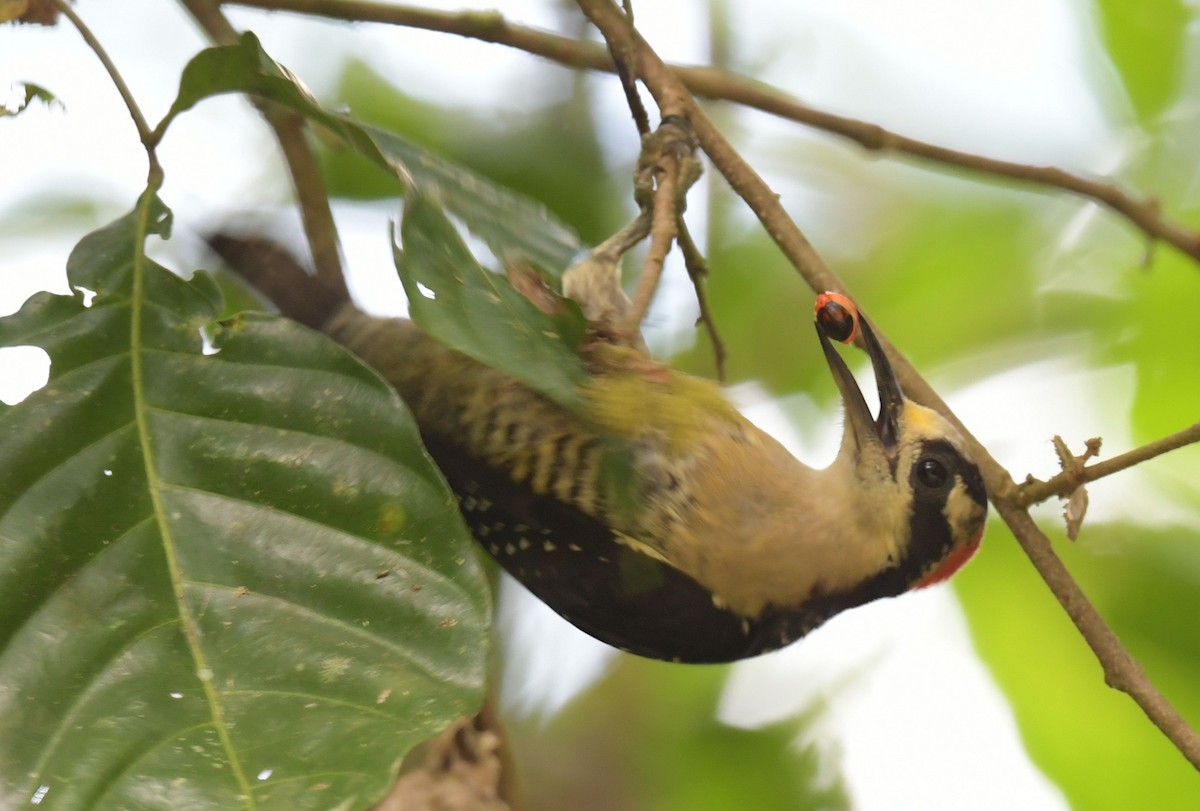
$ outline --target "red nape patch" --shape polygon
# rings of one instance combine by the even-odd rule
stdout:
[[[948,579],[960,569],[972,558],[979,548],[983,533],[982,528],[979,533],[966,544],[953,551],[939,566],[920,579],[913,588],[918,589],[937,584]]]

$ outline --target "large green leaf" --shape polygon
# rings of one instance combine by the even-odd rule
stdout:
[[[562,313],[546,314],[510,285],[506,278],[480,267],[444,213],[420,191],[410,191],[399,231],[402,244],[394,250],[396,265],[409,298],[410,314],[423,330],[447,346],[506,373],[571,410],[581,407],[580,385],[587,377],[578,353],[587,323],[575,303],[561,298]]]
[[[422,450],[412,421],[395,394],[379,377],[325,337],[278,318],[248,314],[218,326],[215,354],[205,354],[200,332],[219,312],[222,298],[207,274],[184,281],[146,259],[141,249],[147,232],[166,234],[170,216],[149,194],[136,211],[83,239],[71,255],[67,273],[77,296],[38,295],[0,323],[0,345],[37,344],[52,356],[49,384],[0,416],[0,741],[0,806],[68,809],[363,808],[383,793],[402,753],[480,701],[488,610],[482,581],[451,496]],[[82,290],[96,292],[87,307]]]
[[[506,262],[529,262],[549,274],[562,274],[583,247],[575,233],[537,201],[514,192],[389,132],[369,127],[323,109],[297,80],[268,56],[252,33],[245,33],[237,44],[207,49],[192,59],[184,70],[178,97],[157,131],[162,132],[175,117],[206,98],[230,92],[243,92],[281,104],[332,132],[365,157],[399,177],[406,186],[414,185],[437,199]]]

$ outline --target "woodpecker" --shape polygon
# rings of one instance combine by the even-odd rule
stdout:
[[[385,376],[412,410],[429,452],[448,480],[475,539],[517,580],[576,627],[609,644],[644,657],[692,663],[730,662],[786,646],[843,610],[944,580],[965,564],[981,543],[987,500],[982,478],[959,433],[943,416],[906,398],[869,323],[843,298],[818,300],[817,338],[845,406],[843,437],[838,457],[824,470],[807,467],[730,405],[716,383],[681,373],[628,347],[611,347],[585,384],[585,413],[570,412],[504,374],[439,344],[409,320],[370,317],[336,296],[294,262],[263,262],[235,239],[214,236],[209,243],[231,266],[274,301],[282,313],[328,333]],[[860,336],[873,368],[881,409],[873,416],[850,370],[831,341]],[[605,475],[616,447],[628,454],[627,477]]]

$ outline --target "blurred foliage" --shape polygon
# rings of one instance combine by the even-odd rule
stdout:
[[[945,184],[896,186],[885,174],[876,179],[874,204],[889,212],[889,222],[872,235],[862,255],[835,263],[835,269],[865,310],[920,368],[990,348],[1020,332],[1077,328],[1088,316],[1043,322],[1032,305],[1035,278],[1028,258],[1045,237],[1046,201],[1031,197],[1016,202],[1011,194],[987,195],[947,192]],[[712,308],[730,351],[729,379],[756,379],[775,392],[820,391],[828,401],[837,396],[813,337],[809,307],[813,295],[771,242],[758,232],[715,244],[710,255]],[[711,370],[710,349],[699,341],[683,362],[699,370]],[[789,348],[785,357],[755,349],[764,346]],[[989,302],[987,307],[963,306],[973,299]]]
[[[520,755],[518,777],[531,809],[662,811],[773,809],[834,811],[851,807],[845,789],[812,745],[797,750],[796,738],[810,716],[820,711],[818,706],[794,720],[757,730],[743,730],[720,723],[713,717],[728,669],[724,667],[685,667],[622,655],[614,669],[598,685],[552,720],[513,719],[506,730]]]
[[[513,114],[439,107],[415,99],[361,62],[349,61],[343,69],[335,94],[336,103],[347,106],[358,120],[393,131],[499,183],[551,205],[555,214],[575,228],[589,245],[597,243],[617,229],[632,212],[631,194],[627,174],[614,173],[604,164],[585,94],[573,92],[578,86],[565,71],[561,76],[566,88],[544,91],[548,102],[534,111]],[[323,154],[333,195],[356,199],[397,196],[396,183],[361,157],[347,150],[325,150]]]
[[[1127,308],[1122,314],[1124,323],[1113,333],[1125,337],[1106,354],[1115,359],[1132,361],[1137,367],[1138,379],[1132,415],[1135,436],[1147,440],[1179,430],[1196,421],[1199,413],[1195,400],[1195,372],[1200,354],[1197,332],[1196,308],[1200,298],[1200,278],[1195,263],[1175,253],[1163,251],[1152,271],[1138,274],[1130,281]]]
[[[17,97],[10,103],[0,100],[0,118],[17,116],[29,108],[32,102],[37,101],[48,107],[59,103],[54,93],[36,84],[30,83],[20,83],[13,88],[13,94]]]
[[[1185,32],[1193,13],[1185,2],[1173,0],[1155,0],[1143,3],[1130,3],[1123,0],[1096,0],[1094,6],[1100,25],[1100,32],[1109,56],[1120,77],[1129,100],[1142,124],[1151,123],[1177,96],[1179,75],[1186,57],[1184,52]]]
[[[1194,809],[1200,783],[1198,775],[1128,697],[1106,687],[1099,664],[1009,533],[993,526],[978,559],[956,579],[957,590],[967,610],[978,648],[1012,703],[1031,755],[1061,787],[1076,810],[1117,808]],[[1197,688],[1196,669],[1200,654],[1194,619],[1200,612],[1200,529],[1163,531],[1118,524],[1086,528],[1078,544],[1066,542],[1061,532],[1054,534],[1056,547],[1079,582],[1158,687],[1194,725],[1200,718],[1200,692]]]
[[[40,193],[23,198],[18,205],[12,205],[0,211],[0,237],[19,237],[59,230],[77,233],[81,230],[100,224],[121,201],[114,199],[105,199],[98,196],[71,195],[59,192]]]

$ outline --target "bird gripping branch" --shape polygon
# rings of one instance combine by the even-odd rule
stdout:
[[[243,241],[221,236],[211,239],[214,249],[290,316],[330,334],[386,376],[412,410],[428,449],[451,485],[476,540],[512,575],[567,620],[600,640],[642,656],[688,662],[735,661],[789,644],[842,610],[940,581],[961,567],[979,546],[986,514],[986,492],[957,430],[938,414],[906,398],[868,322],[846,298],[827,294],[818,301],[817,337],[845,405],[843,440],[836,460],[822,471],[807,467],[733,408],[715,383],[679,372],[648,357],[637,340],[590,340],[582,348],[586,377],[578,387],[578,408],[568,408],[528,384],[441,344],[409,320],[373,318],[341,300],[293,261],[264,257]],[[852,374],[830,340],[852,340],[857,333],[871,361],[881,406],[873,417]],[[605,282],[581,284],[568,273],[563,288],[604,287]],[[585,272],[617,277],[601,262]],[[609,289],[605,306],[620,298]]]

